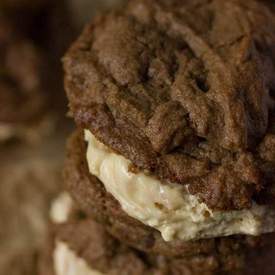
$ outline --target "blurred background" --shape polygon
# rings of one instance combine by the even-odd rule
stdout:
[[[61,59],[65,52],[87,22],[97,13],[118,4],[121,0],[0,0],[0,275],[37,275],[37,267],[39,254],[47,237],[49,208],[52,201],[62,189],[62,170],[66,139],[72,128],[72,122],[66,118],[67,103],[63,86],[63,76]]]

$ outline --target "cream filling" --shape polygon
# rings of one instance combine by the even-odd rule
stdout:
[[[85,261],[79,257],[70,249],[66,243],[57,240],[56,242],[55,249],[53,255],[53,263],[54,267],[55,275],[104,275],[104,274],[92,269]],[[69,216],[69,214],[72,208],[72,199],[68,193],[62,193],[58,198],[52,205],[50,212],[51,221],[57,224],[66,222]]]
[[[54,253],[54,266],[55,274],[58,275],[102,275],[104,274],[97,271],[90,268],[85,261],[76,255],[65,243],[61,242],[57,242],[56,247]]]
[[[57,224],[64,223],[68,220],[69,215],[72,208],[73,203],[71,198],[69,194],[65,192],[64,192],[53,202],[50,211],[50,215],[51,221]]]
[[[122,156],[115,153],[97,140],[90,131],[85,130],[85,139],[88,143],[87,154],[87,159],[90,173],[98,178],[104,185],[107,191],[113,195],[118,201],[125,212],[130,216],[159,231],[165,241],[180,240],[186,241],[191,240],[232,235],[237,234],[257,235],[275,231],[275,210],[268,207],[261,206],[254,204],[252,208],[248,210],[221,212],[223,211],[211,211],[206,204],[200,202],[196,196],[189,194],[187,188],[178,184],[168,183],[163,183],[157,179],[142,172],[136,173],[132,173],[129,168],[132,163]]]

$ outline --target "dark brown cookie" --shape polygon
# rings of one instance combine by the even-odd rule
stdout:
[[[49,246],[52,250],[51,254],[48,249],[46,254],[49,260],[41,271],[46,270],[48,271],[53,259],[54,242],[58,241],[66,244],[78,257],[82,259],[94,270],[100,271],[104,274],[121,275],[121,274],[136,275],[177,275],[190,274],[194,275],[198,274],[217,275],[228,274],[232,275],[241,274],[260,274],[259,270],[266,272],[261,274],[272,275],[275,269],[271,257],[267,257],[269,254],[274,256],[274,251],[268,243],[274,243],[274,236],[269,235],[263,240],[262,245],[256,252],[250,253],[245,250],[241,250],[226,256],[217,254],[209,255],[198,255],[191,257],[184,257],[180,256],[175,258],[166,257],[158,255],[144,253],[125,245],[114,238],[106,231],[104,227],[87,218],[84,213],[80,211],[78,215],[74,215],[65,223],[53,226],[53,233]],[[49,273],[41,272],[40,275],[45,274],[49,275]]]
[[[104,188],[103,184],[94,176],[89,173],[87,162],[85,157],[86,153],[86,145],[83,139],[83,133],[79,129],[71,138],[68,145],[68,155],[65,165],[64,176],[64,180],[71,195],[77,202],[82,209],[98,222],[104,225],[109,232],[121,241],[145,252],[162,254],[171,257],[177,256],[220,253],[226,255],[231,255],[234,251],[238,251],[241,247],[249,245],[252,240],[256,242],[257,238],[247,238],[243,236],[235,236],[226,238],[208,239],[187,242],[181,241],[177,241],[165,242],[158,231],[141,223],[127,215],[121,208],[119,204]]]
[[[263,4],[252,0],[209,1],[203,0],[189,1],[135,0],[130,2],[124,9],[99,17],[88,26],[76,43],[71,48],[64,60],[66,75],[66,88],[70,103],[71,112],[80,127],[89,129],[103,143],[132,161],[137,168],[149,171],[160,178],[181,184],[190,184],[190,191],[201,198],[211,209],[241,209],[250,207],[253,199],[265,188],[274,184],[274,180],[266,175],[260,164],[269,161],[258,154],[257,150],[268,135],[275,137],[267,128],[273,123],[270,113],[274,109],[275,73],[274,65],[275,47],[275,18]]]

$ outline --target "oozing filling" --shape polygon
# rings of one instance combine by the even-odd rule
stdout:
[[[90,268],[85,261],[77,256],[65,243],[61,242],[57,242],[56,247],[54,253],[54,267],[56,275],[103,275],[103,274],[97,271]]]
[[[159,230],[162,236],[165,241],[178,240],[192,240],[206,238],[225,236],[237,234],[257,235],[275,231],[275,210],[267,206],[261,206],[254,204],[251,209],[238,211],[211,211],[206,204],[200,202],[196,196],[189,194],[187,186],[160,181],[151,175],[147,175],[142,172],[134,173],[130,170],[131,162],[122,156],[115,153],[100,142],[95,137],[90,131],[85,130],[85,139],[88,143],[87,154],[87,160],[90,173],[98,178],[103,184],[108,192],[112,194],[118,201],[125,212],[130,216],[153,228]]]
[[[51,207],[50,213],[50,217],[52,222],[57,224],[66,222],[68,219],[70,212],[72,208],[72,204],[73,204],[72,200],[69,194],[67,193],[62,193],[53,203]]]

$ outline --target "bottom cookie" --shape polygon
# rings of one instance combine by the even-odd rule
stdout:
[[[63,195],[54,205],[52,213],[52,218],[54,222],[52,229],[52,235],[49,242],[48,247],[40,266],[40,275],[71,275],[75,274],[80,275],[144,275],[190,275],[203,274],[207,275],[222,274],[247,274],[251,275],[264,274],[268,275],[275,274],[275,265],[271,262],[275,255],[275,248],[272,252],[272,241],[275,245],[275,237],[271,235],[265,235],[266,243],[264,242],[261,248],[253,251],[241,251],[226,258],[221,258],[221,255],[202,255],[190,257],[166,257],[158,255],[145,253],[125,245],[107,233],[103,226],[86,217],[84,213],[76,209],[68,195]]]

